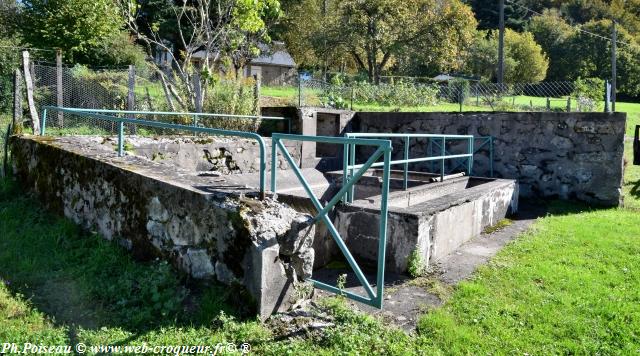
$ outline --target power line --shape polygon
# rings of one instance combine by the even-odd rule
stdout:
[[[600,35],[583,29],[577,26],[573,25],[572,27],[573,27],[578,31],[604,40],[611,41],[611,38]],[[517,6],[534,14],[542,16],[543,14],[534,10],[531,9],[511,0],[504,0],[509,3]],[[633,48],[633,44],[628,43],[620,41],[616,41],[616,43],[625,45]]]

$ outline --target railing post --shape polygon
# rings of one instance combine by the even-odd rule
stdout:
[[[119,120],[118,125],[118,156],[121,157],[124,155],[124,122]]]
[[[444,181],[445,169],[445,161],[444,157],[446,154],[446,149],[445,151],[446,143],[446,137],[443,137],[442,139],[441,156],[443,157],[441,160],[441,173],[440,171],[441,180],[439,181],[443,182]]]
[[[349,170],[349,178],[353,177],[353,174],[355,162],[356,144],[352,142],[350,145],[349,159],[351,168]],[[352,203],[355,197],[355,185],[352,185],[350,189],[349,190],[349,202]]]
[[[391,150],[387,149],[384,153],[383,180],[382,185],[382,191],[380,211],[380,238],[378,248],[378,255],[377,278],[376,277],[377,288],[376,301],[377,307],[381,309],[383,306],[384,280],[385,270],[386,246],[387,232],[388,206],[389,179],[390,171]]]
[[[406,136],[404,141],[404,159],[405,161],[409,159],[409,153],[410,149],[409,142],[410,139],[409,136]],[[404,190],[408,190],[408,171],[409,165],[408,163],[404,163],[404,167],[403,186]]]
[[[278,138],[272,136],[271,160],[271,190],[273,194],[276,194],[276,189],[277,185],[276,185],[277,153],[277,144]]]
[[[350,144],[346,143],[343,146],[343,175],[342,184],[343,186],[347,184],[348,167],[349,155],[349,145]],[[343,197],[343,202],[348,203],[350,194],[348,190]]]
[[[468,154],[470,155],[467,160],[467,175],[470,177],[472,175],[473,163],[473,157],[475,145],[475,140],[473,137],[468,139]]]

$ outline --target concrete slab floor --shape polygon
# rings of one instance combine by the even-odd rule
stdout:
[[[541,205],[523,201],[520,205],[518,214],[512,218],[511,224],[495,232],[479,235],[461,246],[445,258],[437,262],[433,272],[429,276],[413,279],[406,276],[387,273],[385,277],[384,309],[381,310],[347,299],[347,303],[355,309],[363,312],[382,317],[385,322],[393,324],[410,333],[415,331],[419,316],[432,309],[441,305],[457,283],[471,276],[478,266],[484,264],[509,242],[513,240],[526,230],[537,218],[545,215],[546,209]],[[367,295],[350,269],[340,268],[324,268],[314,272],[314,278],[329,284],[335,285],[338,277],[342,274],[347,274],[345,290],[363,295]],[[333,294],[316,289],[316,298],[322,298]],[[375,281],[375,272],[366,274],[369,281]]]

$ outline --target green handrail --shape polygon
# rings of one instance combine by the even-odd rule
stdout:
[[[242,119],[265,120],[287,121],[287,129],[290,134],[291,128],[291,119],[289,118],[273,116],[251,115],[220,114],[216,113],[206,113],[184,112],[149,111],[129,110],[96,109],[88,108],[69,108],[78,112],[115,114],[132,115],[145,115],[168,116],[175,116],[179,115],[190,116],[193,118],[193,126],[197,125],[198,119],[202,117],[225,118],[238,118]],[[57,107],[63,109],[65,107]]]
[[[122,157],[124,154],[124,123],[158,128],[182,130],[221,136],[236,136],[255,140],[258,142],[260,158],[259,179],[260,198],[264,200],[266,189],[266,145],[264,139],[256,133],[240,131],[217,129],[152,121],[119,117],[72,108],[66,108],[51,106],[43,106],[43,111],[41,129],[41,135],[45,135],[46,131],[46,119],[48,111],[58,111],[83,116],[95,118],[116,123],[118,124],[118,156]]]
[[[345,257],[368,296],[363,296],[352,292],[341,290],[338,286],[334,286],[312,279],[311,280],[314,286],[378,308],[382,308],[383,301],[388,212],[387,199],[389,188],[389,182],[391,143],[389,140],[350,138],[344,137],[333,137],[272,134],[271,190],[275,195],[277,186],[276,161],[276,156],[278,149],[285,158],[297,177],[317,211],[314,221],[323,221],[333,239]],[[340,200],[342,200],[355,183],[382,155],[383,157],[383,173],[378,252],[378,263],[376,277],[376,292],[374,292],[366,277],[350,252],[344,241],[329,217],[329,213]],[[324,207],[313,191],[281,140],[304,141],[338,144],[345,146],[355,144],[378,147],[371,157],[352,176],[348,181],[344,181],[342,187]]]
[[[427,134],[377,133],[346,133],[344,137],[353,138],[402,138],[404,142],[404,154],[403,159],[391,161],[389,165],[403,165],[403,189],[408,189],[408,171],[409,163],[441,161],[441,166],[440,172],[441,180],[444,180],[445,161],[454,159],[463,158],[467,160],[467,174],[470,175],[473,167],[474,143],[474,136],[470,135]],[[436,156],[415,158],[409,158],[409,141],[413,138],[421,138],[438,139],[442,140],[442,149],[440,155]],[[355,164],[355,151],[357,143],[350,144],[348,153],[344,153],[343,176],[345,180],[353,174],[353,170],[364,166]],[[447,139],[452,140],[463,140],[467,141],[468,148],[467,153],[451,155],[446,152],[445,148]],[[347,195],[347,201],[352,202],[354,197],[354,190],[352,189]],[[377,162],[370,167],[380,167],[383,162]]]

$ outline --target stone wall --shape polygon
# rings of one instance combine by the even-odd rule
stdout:
[[[494,137],[494,176],[501,178],[518,179],[521,196],[569,199],[576,199],[597,205],[616,206],[621,203],[621,189],[623,177],[623,161],[626,114],[533,112],[511,113],[381,113],[358,112],[352,123],[353,132],[429,133],[436,134],[465,134]],[[475,158],[474,171],[475,175],[489,175],[488,150],[482,149]],[[414,140],[411,149],[412,158],[424,155],[426,148],[425,140]],[[397,158],[403,152],[394,143],[394,154]]]
[[[14,170],[20,182],[35,193],[50,209],[99,234],[129,249],[138,258],[145,259],[159,257],[169,260],[179,269],[197,279],[214,279],[229,285],[236,284],[244,286],[254,299],[261,317],[265,318],[275,311],[284,309],[291,303],[291,291],[297,280],[310,276],[314,255],[310,239],[298,238],[307,234],[309,216],[298,213],[282,203],[269,199],[261,201],[245,190],[240,191],[211,187],[206,179],[133,155],[118,158],[113,148],[79,141],[74,138],[13,137],[11,142]]]

